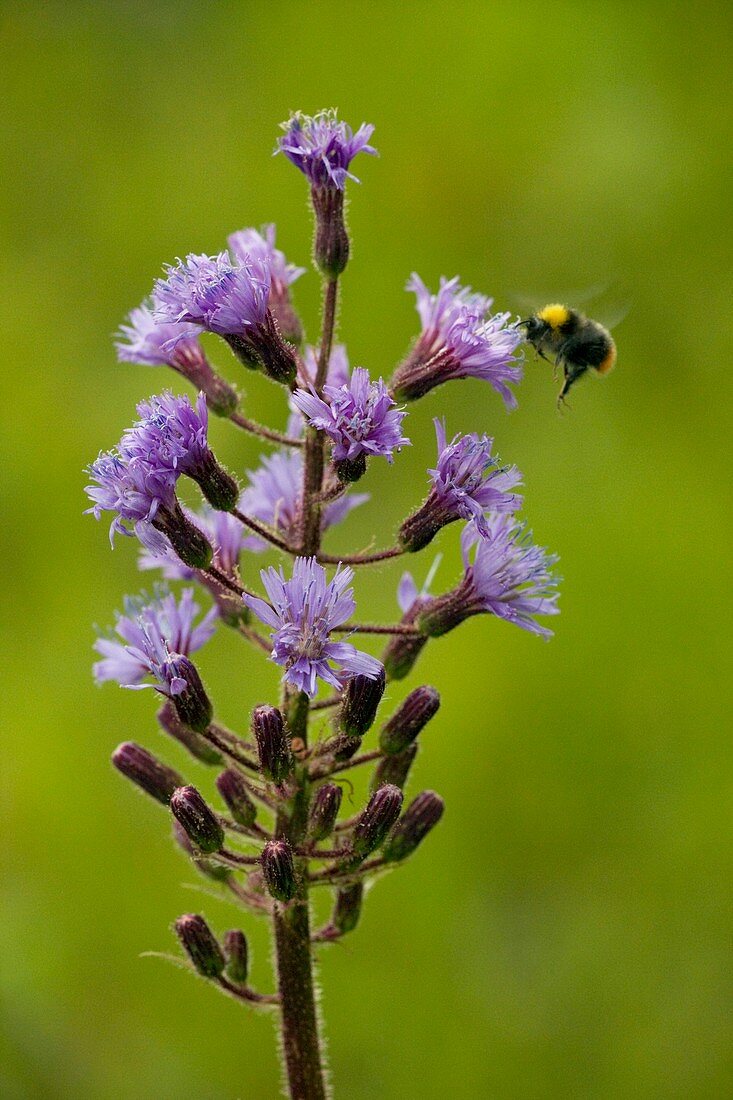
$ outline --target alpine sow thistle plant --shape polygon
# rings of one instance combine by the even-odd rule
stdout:
[[[332,556],[321,551],[322,534],[369,498],[351,491],[371,460],[392,462],[409,440],[405,405],[453,378],[485,379],[512,409],[517,401],[509,386],[521,380],[521,329],[505,314],[491,314],[492,300],[444,278],[436,295],[412,274],[422,332],[388,384],[359,365],[351,372],[344,347],[333,343],[339,280],[350,256],[343,201],[355,154],[376,152],[368,143],[373,127],[363,124],[355,134],[329,110],[312,117],[294,114],[276,148],[308,178],[315,217],[315,263],[325,280],[319,348],[300,348],[303,329],[290,297],[290,287],[302,273],[275,246],[275,226],[232,233],[228,251],[178,260],[154,285],[151,301],[132,311],[116,346],[122,361],[169,367],[194,384],[194,400],[165,391],[137,405],[138,418],[118,444],[90,465],[92,514],[112,513],[110,533],[138,537],[141,569],[161,572],[151,595],[127,599],[110,636],[98,638],[94,678],[132,689],[151,687],[163,697],[159,725],[198,761],[215,769],[222,809],[214,809],[183,777],[135,743],[125,742],[113,753],[113,765],[146,793],[171,809],[174,836],[200,872],[217,881],[233,901],[272,920],[278,991],[259,993],[250,986],[245,932],[233,929],[217,937],[201,915],[185,914],[174,923],[189,967],[235,999],[278,1013],[290,1096],[310,1100],[328,1095],[313,975],[314,952],[355,930],[367,882],[412,855],[444,813],[440,795],[424,790],[403,809],[403,792],[421,732],[440,708],[438,691],[418,685],[382,724],[376,747],[361,751],[388,682],[408,676],[427,642],[479,613],[489,613],[544,637],[551,633],[535,617],[558,613],[552,557],[536,545],[518,517],[520,472],[499,465],[488,435],[448,435],[445,421],[436,417],[437,460],[427,472],[428,497],[402,524],[390,549]],[[220,725],[193,659],[218,627],[234,630],[282,669],[282,698],[256,706],[246,738]],[[402,618],[391,626],[358,622],[353,585],[355,569],[421,550],[448,524],[460,523],[465,574],[453,590],[433,596],[405,572],[396,595]],[[203,331],[219,334],[245,367],[281,385],[290,420],[285,432],[252,421],[240,411],[237,391],[209,362],[198,339]],[[207,438],[209,411],[273,446],[243,485],[217,461]],[[341,771],[372,765],[369,799],[358,814],[341,820]],[[333,892],[333,916],[321,929],[311,929],[310,892],[325,887]],[[359,634],[384,635],[388,640],[381,662],[353,644]],[[261,587],[251,588],[256,554],[272,547],[283,563],[260,571]],[[196,512],[177,497],[181,478],[195,482],[204,500]],[[202,617],[192,585],[198,585],[212,605]],[[165,582],[186,584],[177,596]]]

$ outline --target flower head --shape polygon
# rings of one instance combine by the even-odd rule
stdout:
[[[510,314],[506,313],[488,315],[492,300],[459,286],[457,278],[448,281],[442,279],[438,295],[431,295],[417,275],[413,274],[407,288],[416,293],[423,330],[409,357],[398,367],[393,379],[393,388],[399,399],[414,400],[447,380],[474,377],[488,381],[502,396],[508,408],[516,407],[516,399],[507,385],[521,380],[521,356],[515,354],[523,337],[516,325],[508,323]]]
[[[162,322],[189,322],[221,335],[241,335],[250,327],[264,323],[266,315],[271,278],[269,264],[265,258],[251,256],[234,266],[228,252],[224,251],[215,256],[189,254],[184,261],[180,260],[166,268],[166,278],[157,280],[153,293],[155,318]]]
[[[393,452],[410,442],[401,432],[401,425],[406,413],[396,405],[383,381],[371,382],[367,369],[356,367],[348,383],[339,387],[326,385],[323,389],[328,401],[304,390],[297,390],[291,399],[313,426],[326,432],[333,442],[333,458],[335,463],[362,461],[368,456],[382,455],[392,462]]]
[[[318,678],[338,689],[343,685],[346,673],[370,676],[376,679],[382,672],[382,665],[374,658],[357,650],[350,643],[330,640],[330,633],[348,620],[356,608],[352,590],[349,586],[354,572],[349,568],[338,568],[331,581],[326,581],[326,570],[312,558],[295,558],[292,578],[286,580],[282,570],[271,568],[262,571],[261,576],[270,602],[245,595],[245,602],[262,621],[272,628],[273,660],[285,668],[284,679],[294,687],[312,696],[316,693]],[[330,663],[337,665],[338,671],[334,671]]]
[[[205,392],[210,409],[219,415],[228,416],[238,404],[237,391],[212,369],[199,340],[201,326],[185,322],[158,322],[147,302],[130,312],[129,323],[122,324],[115,344],[119,361],[155,366],[168,365],[189,380],[197,390]]]
[[[167,277],[157,281],[154,288],[155,318],[161,321],[192,322],[223,337],[238,356],[247,366],[261,365],[267,375],[277,381],[290,384],[295,375],[295,361],[292,349],[282,340],[268,305],[272,283],[269,257],[249,255],[236,265],[232,264],[229,253],[225,251],[215,256],[189,254],[185,260],[167,268]]]
[[[165,551],[166,540],[153,528],[153,522],[161,511],[173,511],[175,504],[176,470],[161,464],[153,457],[148,457],[125,445],[120,445],[119,449],[102,453],[87,469],[95,484],[87,486],[85,490],[93,504],[87,511],[100,520],[102,511],[116,512],[110,526],[110,540],[113,544],[115,532],[130,536],[129,523],[144,546],[154,553]]]
[[[194,622],[199,612],[192,589],[184,589],[178,602],[173,594],[160,589],[151,601],[143,597],[126,599],[124,614],[118,614],[114,629],[122,641],[107,637],[99,637],[93,647],[103,658],[92,667],[95,680],[98,684],[112,680],[127,688],[138,689],[153,686],[164,695],[173,696],[186,691],[187,683],[177,666],[177,658],[186,657],[202,647],[214,632],[218,614],[213,608],[198,624]],[[146,676],[152,676],[156,683],[150,684],[144,682]]]
[[[463,580],[453,591],[429,601],[421,610],[418,619],[421,629],[429,635],[443,634],[472,615],[487,612],[543,637],[550,637],[552,632],[535,621],[535,616],[558,614],[557,578],[550,572],[557,559],[532,543],[530,532],[512,516],[507,514],[494,514],[488,518],[489,537],[482,537],[473,523],[467,525],[462,535],[462,552],[465,572]]]
[[[279,283],[285,289],[298,279],[307,270],[288,262],[283,252],[275,247],[276,228],[274,224],[269,224],[262,227],[261,232],[253,228],[246,228],[228,236],[228,243],[231,253],[238,262],[244,264],[253,259],[260,261],[268,267],[270,274],[272,287]]]
[[[239,231],[231,235],[228,240],[231,251],[237,261],[245,264],[253,259],[261,261],[269,268],[271,280],[268,305],[285,339],[297,344],[302,340],[302,325],[290,299],[289,286],[304,273],[305,269],[288,263],[283,252],[275,248],[275,226],[270,224],[264,226],[261,233],[254,229],[250,228]]]
[[[488,538],[489,530],[485,517],[486,512],[514,512],[521,506],[521,498],[508,491],[521,482],[521,475],[515,467],[500,467],[492,452],[493,440],[485,435],[479,436],[475,433],[456,435],[449,444],[446,438],[445,421],[436,418],[434,422],[438,447],[437,467],[429,471],[436,494],[457,517],[474,520],[480,533]]]
[[[186,474],[198,483],[207,499],[215,507],[227,511],[236,505],[238,486],[232,477],[219,465],[208,444],[208,413],[206,397],[201,392],[194,407],[188,399],[167,391],[138,404],[137,408],[140,418],[123,436],[121,449],[140,454],[161,466],[170,468],[175,474]]]
[[[189,473],[207,462],[210,451],[208,440],[208,411],[205,396],[199,393],[195,408],[187,397],[174,395],[170,390],[138,403],[137,410],[140,418],[123,436],[121,447],[152,456],[161,464],[181,473]]]
[[[158,323],[146,302],[129,313],[129,323],[121,325],[115,345],[119,361],[155,366],[162,365],[177,366],[177,362],[182,356],[192,358],[204,358],[198,337],[201,331],[200,326],[184,322],[176,323]]]
[[[520,507],[522,498],[508,491],[520,482],[521,476],[515,468],[500,468],[492,452],[493,440],[485,435],[479,436],[475,433],[455,436],[451,443],[447,443],[444,420],[434,419],[438,446],[438,462],[436,468],[429,470],[432,484],[431,492],[422,507],[404,522],[400,530],[400,542],[411,552],[425,547],[443,526],[461,518],[473,521],[481,534],[488,538],[489,530],[485,512],[514,512]]]
[[[349,169],[352,160],[360,152],[376,155],[376,151],[368,142],[374,129],[373,125],[362,124],[356,134],[344,123],[338,120],[335,110],[324,110],[312,117],[296,112],[282,126],[285,134],[279,138],[275,152],[281,152],[298,168],[304,173],[313,186],[343,190],[347,177],[359,182]]]

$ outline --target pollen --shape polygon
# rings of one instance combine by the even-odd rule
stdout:
[[[557,329],[568,320],[569,314],[569,310],[563,304],[550,304],[541,309],[538,314],[539,318],[549,324],[552,329]]]

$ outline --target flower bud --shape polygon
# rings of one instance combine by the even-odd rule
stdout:
[[[209,449],[200,462],[194,467],[187,469],[188,474],[199,486],[207,501],[216,509],[222,511],[230,511],[236,507],[240,491],[236,481],[220,464]]]
[[[382,844],[399,815],[403,799],[402,791],[397,787],[390,784],[381,787],[372,794],[366,807],[354,828],[352,843],[352,852],[355,858],[364,859]]]
[[[225,934],[223,942],[227,977],[236,984],[245,986],[248,976],[249,964],[247,939],[241,930],[230,930]]]
[[[204,688],[198,671],[188,657],[175,653],[169,658],[166,667],[170,680],[182,681],[186,687],[170,696],[182,723],[197,732],[204,732],[210,724],[213,714],[213,708]]]
[[[343,272],[347,265],[350,251],[349,239],[344,220],[344,191],[333,187],[314,185],[310,191],[316,219],[316,231],[314,249],[314,258],[316,264],[323,274],[333,279]]]
[[[212,547],[204,534],[184,514],[177,501],[173,509],[160,508],[151,522],[153,527],[165,534],[179,558],[185,565],[195,569],[206,569],[210,566],[213,555]]]
[[[415,689],[408,695],[402,704],[383,727],[380,734],[380,747],[386,754],[399,754],[411,744],[440,707],[440,695],[433,687],[423,686]]]
[[[411,855],[429,832],[440,820],[444,811],[444,802],[434,791],[424,791],[414,799],[394,829],[385,846],[384,857],[388,862],[400,861]]]
[[[218,791],[228,808],[235,822],[248,828],[252,826],[256,818],[257,808],[250,796],[247,784],[243,776],[232,768],[220,773],[216,780],[216,784]]]
[[[175,930],[184,949],[199,974],[207,978],[219,978],[225,967],[225,960],[218,942],[203,917],[192,914],[185,914],[175,921]]]
[[[367,468],[366,455],[362,453],[352,459],[343,459],[339,460],[334,463],[334,469],[337,477],[342,483],[347,484],[355,483],[363,477]]]
[[[265,704],[254,709],[252,716],[252,727],[257,746],[261,769],[264,775],[275,783],[280,785],[292,770],[293,760],[282,714],[277,708]]]
[[[308,834],[310,841],[321,841],[330,835],[336,822],[342,799],[342,788],[332,783],[326,783],[317,790],[311,805],[309,817]]]
[[[183,782],[181,775],[160,762],[146,750],[133,742],[126,742],[119,745],[112,756],[112,763],[119,771],[152,797],[167,806],[173,793]]]
[[[192,786],[182,786],[175,790],[170,800],[171,810],[197,849],[205,853],[216,852],[224,846],[224,831],[221,825],[196,788]]]
[[[386,784],[390,784],[400,788],[404,788],[410,769],[418,751],[418,744],[414,742],[397,755],[387,755],[380,760],[373,774],[370,784],[371,789],[375,790]]]
[[[378,707],[383,695],[386,683],[384,671],[382,668],[377,679],[360,674],[356,674],[349,679],[344,689],[339,717],[339,726],[346,735],[352,737],[362,737],[369,730],[375,719]]]
[[[171,701],[167,701],[158,713],[157,718],[162,729],[186,748],[195,758],[208,765],[219,765],[224,763],[220,753],[215,749],[203,738],[189,727],[182,723],[174,706]]]
[[[175,818],[173,824],[173,838],[185,854],[192,859],[196,868],[200,873],[217,882],[225,882],[229,880],[232,874],[232,869],[216,862],[199,857],[198,850],[194,848],[187,834]]]
[[[336,896],[336,901],[331,921],[332,925],[339,933],[343,934],[353,931],[359,920],[364,889],[361,881],[339,889]]]
[[[294,896],[297,887],[292,852],[286,840],[272,840],[265,845],[261,858],[261,862],[264,879],[270,893],[277,901],[288,902]]]

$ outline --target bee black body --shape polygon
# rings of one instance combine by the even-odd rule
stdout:
[[[590,368],[600,375],[608,373],[613,367],[616,357],[616,347],[611,335],[601,324],[586,317],[578,311],[557,304],[546,306],[521,323],[527,330],[527,339],[542,358],[554,361],[556,368],[562,367],[564,376],[563,386],[558,398],[558,403],[563,402],[572,385]]]

